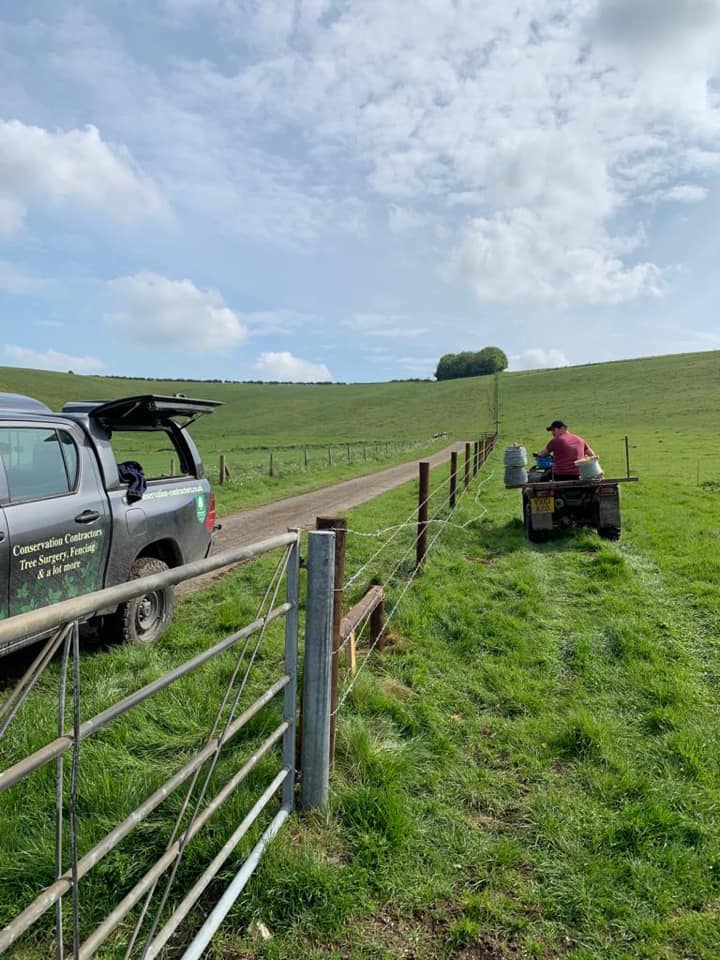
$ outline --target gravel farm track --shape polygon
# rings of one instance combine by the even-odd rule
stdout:
[[[417,459],[403,464],[349,480],[308,493],[285,498],[259,507],[238,512],[221,518],[222,528],[215,540],[214,554],[251,544],[285,532],[291,528],[308,529],[314,527],[317,516],[336,516],[416,478],[418,474]],[[177,587],[178,596],[184,596],[206,587],[227,571],[220,571],[204,575]],[[464,443],[455,443],[425,459],[434,467],[448,461],[453,450],[464,450]],[[462,473],[459,462],[458,477]]]

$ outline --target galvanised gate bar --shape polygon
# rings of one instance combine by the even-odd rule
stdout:
[[[143,903],[124,956],[148,959],[157,957],[264,809],[280,800],[278,808],[241,868],[183,955],[187,960],[200,957],[255,868],[265,847],[294,808],[300,538],[297,530],[240,549],[14,617],[0,624],[0,642],[52,632],[36,660],[0,708],[0,736],[4,733],[52,656],[62,648],[63,660],[58,698],[58,737],[0,772],[0,793],[9,790],[46,764],[56,763],[56,814],[55,879],[0,932],[0,955],[7,952],[50,908],[55,910],[55,955],[58,960],[91,958],[130,912]],[[268,607],[255,620],[195,656],[81,723],[79,676],[79,623],[98,610],[223,567],[280,550],[283,554],[262,603]],[[238,651],[238,661],[208,736],[201,747],[174,774],[98,842],[82,854],[78,847],[78,788],[82,742],[225,651]],[[185,783],[190,785],[174,830],[163,853],[87,938],[80,943],[81,879],[174,792]],[[280,768],[223,846],[170,913],[164,910],[183,850],[275,745],[280,745]],[[323,669],[330,656],[331,629],[333,533],[310,533],[307,647]],[[264,706],[283,693],[283,721],[255,748],[214,797],[204,797],[223,746],[229,743]],[[241,697],[268,624],[283,618],[285,622],[284,662],[279,676],[250,704],[239,713]],[[313,796],[327,796],[327,770],[309,770],[307,806],[313,805]],[[329,705],[329,689],[306,693],[311,708],[324,724]],[[68,752],[71,756],[69,800],[65,814],[63,760]],[[63,896],[71,898],[72,932],[63,933]],[[72,730],[63,730],[68,685],[72,688]],[[70,865],[64,863],[63,829],[69,832]],[[164,892],[154,900],[153,895],[166,874]],[[304,744],[303,749],[311,759],[318,752]],[[201,783],[200,797],[192,798],[196,783]],[[181,830],[181,820],[187,811],[190,819]],[[284,602],[276,602],[284,582]],[[73,945],[66,954],[64,940]]]

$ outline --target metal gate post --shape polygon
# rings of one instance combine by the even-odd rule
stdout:
[[[300,530],[293,530],[297,535],[297,541],[289,547],[290,551],[286,574],[286,600],[293,605],[285,617],[285,672],[291,678],[284,691],[283,719],[288,725],[283,737],[283,765],[289,772],[283,784],[282,808],[289,812],[293,811],[295,800],[295,743],[297,720],[297,658],[298,636],[299,580],[300,554]]]
[[[302,770],[300,802],[303,809],[308,809],[323,805],[328,801],[329,785],[329,754],[331,707],[331,674],[335,536],[332,531],[310,531],[308,535],[308,567],[303,692]]]

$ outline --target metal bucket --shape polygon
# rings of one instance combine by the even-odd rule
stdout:
[[[525,447],[518,444],[514,444],[505,448],[504,455],[504,465],[514,467],[525,467],[527,463],[527,452]]]
[[[574,462],[578,468],[580,473],[580,478],[584,480],[591,480],[602,479],[604,475],[599,463],[597,457],[589,457]]]

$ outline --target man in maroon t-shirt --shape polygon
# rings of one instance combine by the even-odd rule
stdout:
[[[552,438],[538,455],[543,456],[553,455],[553,480],[574,480],[579,478],[580,474],[574,462],[586,456],[596,456],[583,438],[569,432],[565,423],[560,420],[554,420],[546,429],[552,433]]]

